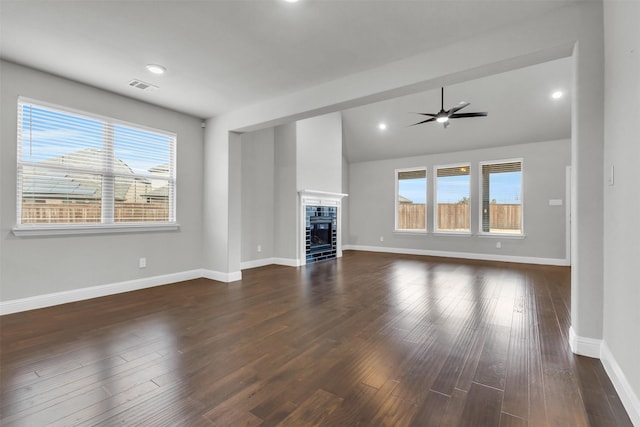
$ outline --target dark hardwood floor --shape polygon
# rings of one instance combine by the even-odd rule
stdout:
[[[570,276],[569,268],[468,261],[360,252],[345,252],[344,258],[299,268],[271,266],[244,271],[242,282],[223,284],[202,279],[0,317],[1,422],[3,426],[85,425],[209,426],[213,425],[360,426],[632,426],[599,361],[573,355],[568,347]]]

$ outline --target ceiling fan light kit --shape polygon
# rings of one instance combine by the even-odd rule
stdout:
[[[450,119],[477,117],[485,117],[489,114],[486,112],[458,113],[457,112],[471,104],[468,102],[461,102],[455,106],[448,110],[444,110],[444,89],[442,86],[441,91],[441,109],[437,114],[429,113],[416,113],[418,114],[430,117],[430,118],[412,125],[413,126],[435,121],[442,124],[445,129],[450,125]]]

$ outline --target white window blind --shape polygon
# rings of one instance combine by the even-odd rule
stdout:
[[[176,134],[144,127],[23,98],[18,99],[17,171],[18,225],[57,224],[101,224],[118,225],[148,223],[175,224],[176,174]]]
[[[435,212],[436,220],[436,230],[446,232],[470,232],[470,164],[436,167],[436,208]]]

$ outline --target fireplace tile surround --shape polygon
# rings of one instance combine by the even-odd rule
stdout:
[[[347,194],[308,190],[299,190],[300,198],[301,227],[299,232],[300,244],[300,259],[303,265],[337,258],[342,256],[341,245],[341,201]]]
[[[337,257],[337,206],[312,206],[307,205],[305,209],[305,246],[306,264]],[[324,233],[316,233],[316,229],[321,227]]]

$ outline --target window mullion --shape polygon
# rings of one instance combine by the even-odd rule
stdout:
[[[104,224],[110,224],[114,223],[114,216],[115,180],[113,171],[114,157],[114,133],[113,124],[104,122],[103,125],[103,154],[102,159],[103,163],[102,192],[102,218],[101,222]]]

